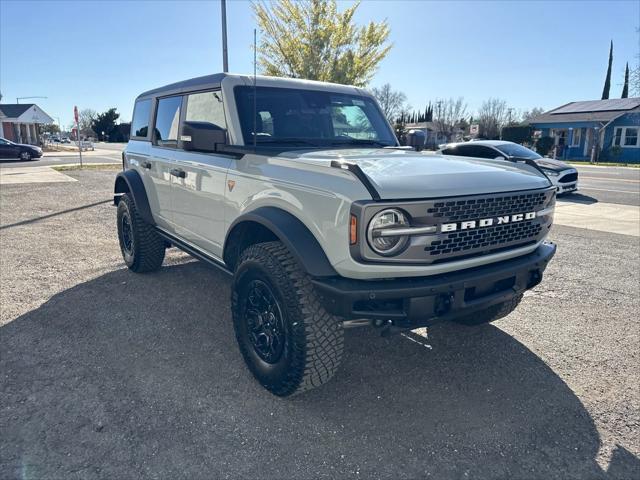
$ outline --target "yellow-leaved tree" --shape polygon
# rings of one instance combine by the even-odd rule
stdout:
[[[258,52],[258,60],[262,73],[271,76],[291,77],[361,86],[367,85],[373,76],[380,62],[390,50],[391,46],[387,41],[390,31],[386,20],[378,23],[372,22],[362,26],[355,25],[353,17],[359,3],[339,13],[335,0],[278,0],[267,3],[263,0],[259,0],[253,3],[253,8],[261,34],[261,40]]]

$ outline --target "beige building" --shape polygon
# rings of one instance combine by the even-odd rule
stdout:
[[[49,124],[53,123],[53,119],[35,104],[0,104],[0,124],[1,122],[0,136],[16,143],[33,144],[37,144],[40,134],[38,125],[43,124]]]

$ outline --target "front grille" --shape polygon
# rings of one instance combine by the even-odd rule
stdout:
[[[507,244],[517,244],[521,242],[525,243],[538,236],[542,230],[542,226],[539,221],[526,221],[522,222],[489,227],[479,230],[474,230],[454,232],[448,234],[446,239],[434,241],[424,249],[432,256],[443,255],[483,248],[490,250],[501,247]]]
[[[570,173],[563,176],[558,180],[561,183],[568,183],[577,181],[578,177],[578,172],[573,172],[575,173]]]
[[[543,207],[547,194],[544,192],[533,193],[460,200],[455,200],[435,203],[432,208],[427,209],[427,213],[436,218],[451,221],[467,220],[477,218],[487,218],[502,215],[533,211]]]

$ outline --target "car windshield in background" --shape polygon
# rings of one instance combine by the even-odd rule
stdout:
[[[264,145],[311,146],[390,146],[398,144],[394,135],[375,102],[367,97],[334,93],[323,91],[261,87],[256,88],[255,117],[254,116],[254,87],[235,87],[235,97],[244,140],[249,146],[254,140],[254,127],[256,132],[256,143]]]
[[[529,149],[523,146],[516,144],[506,144],[502,145],[497,145],[496,148],[508,156],[521,158],[528,159],[538,159],[542,158],[540,155]]]

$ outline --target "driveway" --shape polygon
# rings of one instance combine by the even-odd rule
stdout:
[[[235,344],[229,310],[229,277],[172,249],[161,271],[145,275],[130,274],[122,263],[115,234],[115,209],[110,205],[113,171],[74,171],[63,173],[78,181],[4,185],[0,190],[0,304],[0,478],[78,479],[111,478],[381,478],[628,479],[640,476],[639,302],[640,256],[637,237],[556,224],[551,235],[560,246],[542,284],[529,294],[516,312],[494,324],[473,328],[444,324],[421,332],[382,338],[367,329],[347,330],[345,362],[336,377],[322,388],[287,401],[273,397],[256,384],[244,366]]]

